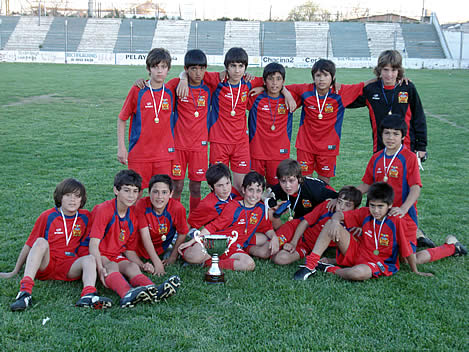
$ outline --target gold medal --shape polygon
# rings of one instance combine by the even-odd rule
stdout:
[[[378,251],[377,249],[373,251],[374,256],[375,255],[379,255],[379,249]]]
[[[163,236],[162,234],[161,239],[163,242],[165,241],[167,237],[164,235]]]
[[[320,119],[324,118],[323,117],[323,116],[320,112],[318,115],[319,120]]]
[[[230,114],[232,115],[230,116],[235,116],[235,114],[236,114],[234,110],[232,110]]]
[[[386,176],[384,176],[383,181],[386,182],[388,181],[388,177]]]
[[[195,111],[194,115],[196,118],[200,116],[199,115],[198,111]]]
[[[291,217],[290,215],[288,218],[288,221],[292,221],[293,219],[292,215]]]
[[[155,117],[154,121],[155,123],[159,123],[159,118],[157,117]]]
[[[275,125],[272,125],[271,128],[272,131],[275,131]]]
[[[392,115],[392,111],[390,110],[388,113],[388,115]]]

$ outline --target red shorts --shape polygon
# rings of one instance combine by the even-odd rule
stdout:
[[[372,277],[376,278],[380,276],[391,276],[393,273],[388,270],[388,266],[384,263],[384,259],[381,261],[369,261],[361,255],[360,250],[359,242],[351,236],[349,246],[344,256],[338,249],[336,254],[337,265],[351,267],[362,264],[367,265],[371,269],[372,273]]]
[[[237,254],[239,253],[248,255],[249,257],[249,253],[243,249],[242,249],[240,244],[238,247],[237,243],[235,243],[229,248],[231,249],[227,252],[229,253],[224,253],[224,254],[220,256],[220,260],[225,259],[231,258],[232,255]]]
[[[405,231],[405,235],[406,239],[410,242],[416,243],[417,237],[417,229],[418,227],[414,220],[412,219],[408,213],[407,212],[403,218],[403,219],[405,223],[406,230]]]
[[[303,176],[311,175],[315,170],[318,175],[325,177],[335,177],[336,160],[336,156],[323,156],[311,153],[301,150],[297,150],[297,159],[301,166]]]
[[[263,176],[265,176],[266,180],[269,185],[273,185],[278,184],[278,180],[276,176],[277,167],[282,160],[269,160],[251,159],[251,169],[257,172]]]
[[[116,256],[103,256],[105,257],[112,262],[119,263],[126,260],[128,261],[129,259],[121,254],[120,254]]]
[[[142,178],[142,189],[147,188],[150,180],[152,176],[158,174],[162,174],[171,175],[171,161],[147,162],[131,162],[129,159],[128,164],[128,168],[133,170],[139,173]]]
[[[210,164],[223,163],[229,166],[232,171],[242,174],[247,174],[250,170],[250,159],[249,144],[248,142],[236,144],[226,144],[211,142],[210,145]]]
[[[172,162],[171,173],[171,178],[175,180],[184,180],[186,172],[186,166],[188,169],[188,178],[191,180],[201,182],[205,180],[205,173],[208,166],[208,162],[207,151],[196,151],[180,150],[176,150],[175,158]]]
[[[37,271],[36,278],[40,280],[49,280],[72,281],[79,280],[81,277],[81,275],[75,278],[68,278],[67,276],[73,263],[80,257],[76,256],[74,257],[70,257],[55,259],[52,257],[50,258],[48,266],[42,271]]]

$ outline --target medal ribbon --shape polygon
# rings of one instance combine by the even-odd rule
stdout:
[[[297,198],[293,207],[293,208],[292,210],[289,204],[289,216],[293,218],[292,213],[294,213],[294,211],[298,202],[299,198],[300,198],[301,190],[301,184],[299,187]],[[289,200],[289,195],[287,195],[287,199]]]
[[[68,246],[72,236],[73,232],[73,230],[75,227],[78,216],[78,210],[76,213],[75,217],[70,234],[69,236],[68,234],[68,230],[67,228],[65,216],[62,210],[62,208],[60,208],[60,211],[62,216],[64,227],[65,234],[66,240],[66,245]]]
[[[385,221],[387,216],[385,216],[382,221],[380,225],[379,230],[378,237],[376,236],[375,226],[376,220],[374,217],[373,222],[373,231],[374,235],[375,247],[376,251],[378,251],[378,239],[379,238],[381,233],[382,227]]]
[[[327,92],[323,102],[322,106],[321,108],[320,103],[319,96],[316,88],[315,93],[316,97],[319,111],[319,114],[322,114],[323,108],[324,110],[325,103],[327,99],[329,91]]]
[[[401,150],[403,146],[402,147],[402,143],[399,148],[393,156],[389,165],[386,168],[386,152],[387,148],[385,148],[384,153],[383,159],[384,171],[384,176],[387,177],[388,175],[389,170],[394,160]]]
[[[280,98],[277,99],[277,104],[275,109],[275,113],[273,115],[271,107],[270,97],[268,95],[268,100],[270,116],[271,116],[272,126],[275,126],[276,115],[278,111],[278,107]]]
[[[232,111],[235,111],[235,109],[237,105],[240,94],[241,88],[241,81],[240,81],[236,100],[233,106],[233,93],[231,84],[228,82],[230,89],[231,95],[231,99]]]
[[[382,85],[381,83],[382,93],[386,103],[386,107],[388,108],[389,113],[392,113],[392,107],[394,99],[395,94],[395,90],[396,84],[395,84],[393,89],[392,92],[391,103],[389,104],[386,94],[385,95],[384,85],[383,81],[381,81]]]
[[[154,97],[153,90],[151,86],[151,82],[152,81],[148,80],[148,85],[150,89],[151,95],[153,100],[153,104],[155,113],[155,118],[158,119],[159,114],[161,110],[164,93],[164,82],[163,84],[161,92],[161,96],[159,106],[157,111],[156,106],[156,102]]]
[[[198,107],[198,101],[200,97],[201,89],[200,87],[198,90],[199,91],[197,100],[196,101],[193,93],[193,89],[191,88],[190,88],[193,101],[193,102],[195,109],[195,113],[197,113]]]

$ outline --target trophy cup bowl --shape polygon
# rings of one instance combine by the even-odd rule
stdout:
[[[209,234],[201,236],[199,231],[194,233],[194,237],[195,241],[201,245],[205,253],[209,254],[212,258],[212,262],[211,266],[205,275],[205,281],[209,283],[225,283],[224,274],[218,265],[219,261],[219,256],[223,255],[223,254],[228,252],[231,245],[236,241],[238,237],[238,233],[235,231],[232,232],[233,237],[227,236],[228,235]]]

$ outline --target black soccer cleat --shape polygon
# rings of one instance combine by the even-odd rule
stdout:
[[[316,270],[323,272],[327,272],[327,269],[331,267],[334,267],[335,265],[319,261],[317,267],[316,265]]]
[[[16,297],[16,300],[10,307],[12,311],[22,311],[32,305],[32,298],[31,294],[28,293],[23,291],[20,291]]]
[[[112,300],[106,297],[100,296],[97,295],[97,293],[93,293],[81,297],[77,302],[76,305],[78,307],[90,307],[97,310],[104,309],[106,309],[112,307]]]
[[[434,242],[419,228],[417,230],[417,247],[420,248],[424,247],[429,248],[435,248],[436,246]]]
[[[456,237],[452,235],[448,235],[445,241],[446,244],[453,244],[455,247],[455,254],[454,252],[453,256],[464,256],[468,253],[466,248],[458,241]]]
[[[174,295],[177,291],[181,284],[181,279],[177,276],[171,276],[170,278],[158,286],[154,285],[150,285],[146,286],[149,295],[154,303],[157,303]]]
[[[294,275],[294,280],[307,280],[308,278],[316,273],[316,268],[312,269],[310,269],[305,266],[301,266],[301,267]]]
[[[147,290],[147,287],[143,286],[141,286],[130,289],[124,297],[120,299],[120,307],[123,308],[130,308],[134,307],[137,303],[139,303],[143,301],[148,301],[152,300]]]

